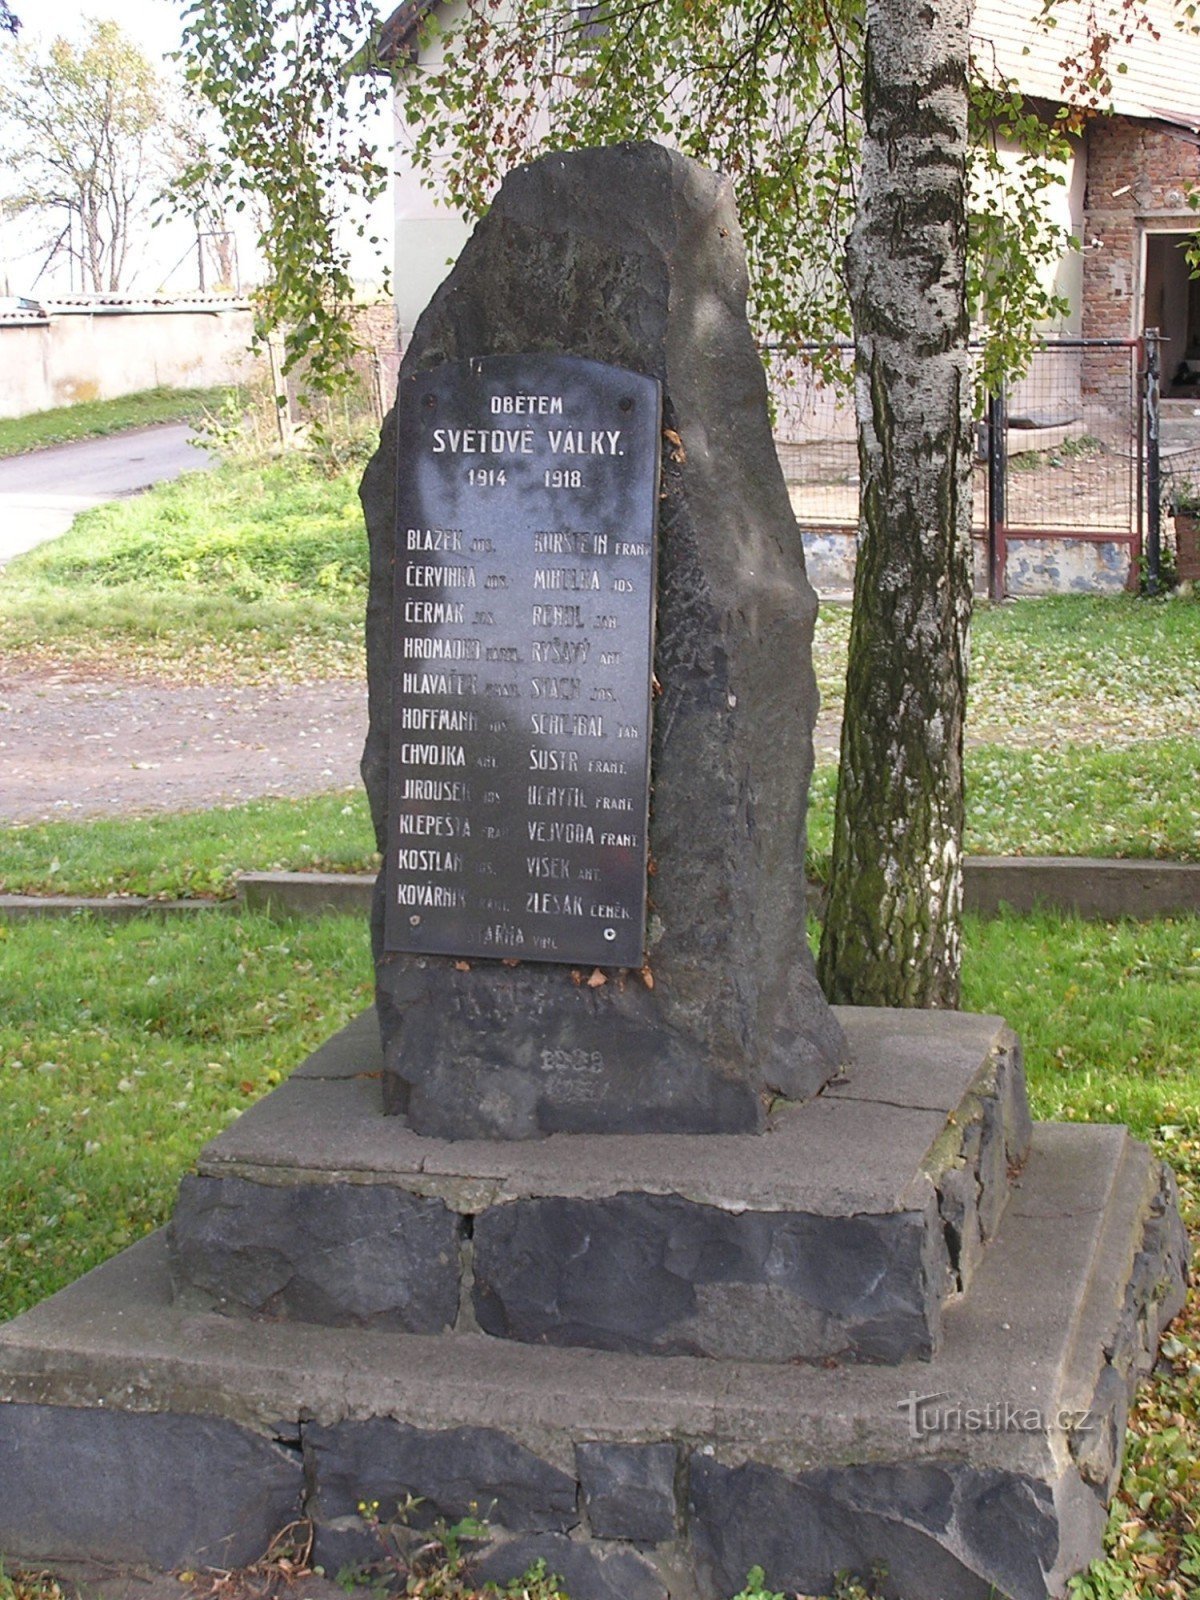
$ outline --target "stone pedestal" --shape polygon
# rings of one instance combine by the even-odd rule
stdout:
[[[456,1328],[536,1344],[777,1361],[825,1359],[887,1361],[928,1358],[940,1343],[943,1304],[966,1286],[1008,1200],[1009,1175],[1026,1157],[1030,1133],[1019,1047],[999,1018],[916,1014],[899,1030],[892,1012],[842,1011],[855,1045],[855,1065],[813,1103],[782,1108],[765,1135],[560,1137],[533,1144],[430,1140],[377,1116],[378,1043],[368,1013],[205,1150],[195,1175],[184,1179],[170,1232],[173,1277],[181,1304],[233,1314],[430,1333]]]
[[[476,1504],[491,1528],[478,1575],[503,1581],[543,1557],[577,1600],[725,1600],[760,1563],[773,1587],[823,1593],[838,1570],[887,1565],[891,1590],[911,1600],[1045,1600],[1098,1551],[1132,1386],[1151,1363],[1160,1328],[1181,1302],[1185,1246],[1169,1175],[1119,1127],[1028,1125],[1017,1041],[996,1018],[839,1010],[857,1067],[760,1137],[557,1137],[534,1144],[450,1143],[418,1137],[377,1116],[379,1048],[372,1017],[348,1028],[208,1147],[182,1191],[173,1224],[0,1331],[0,1548],[10,1562],[84,1559],[167,1567],[252,1561],[277,1528],[299,1514],[315,1520],[318,1556],[329,1571],[373,1554],[357,1503],[421,1497],[419,1517],[456,1519]]]

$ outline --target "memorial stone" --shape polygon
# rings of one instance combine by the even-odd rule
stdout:
[[[744,257],[728,184],[670,151],[646,144],[545,159],[512,175],[413,333],[399,379],[399,400],[363,485],[372,556],[368,643],[371,721],[363,768],[383,860],[374,916],[378,1007],[385,1050],[385,1105],[419,1132],[450,1138],[528,1138],[552,1132],[747,1132],[762,1127],[764,1099],[810,1097],[844,1062],[844,1038],[816,983],[806,939],[805,818],[817,697],[810,653],[815,604],[769,425],[765,378],[746,318]]]
[[[385,862],[375,916],[378,1000],[208,1144],[181,1185],[172,1223],[0,1329],[0,1556],[12,1567],[104,1562],[104,1583],[129,1588],[128,1567],[201,1571],[210,1587],[307,1528],[324,1571],[365,1563],[394,1587],[397,1555],[438,1525],[485,1518],[468,1582],[515,1584],[539,1561],[578,1600],[726,1600],[759,1565],[766,1589],[829,1593],[838,1575],[878,1573],[911,1600],[1050,1600],[1100,1551],[1131,1394],[1185,1293],[1187,1243],[1171,1174],[1119,1126],[1031,1124],[1019,1042],[999,1017],[824,1005],[805,948],[804,809],[816,699],[809,654],[814,605],[766,424],[764,384],[743,314],[745,282],[726,185],[673,153],[638,146],[548,158],[513,176],[413,338],[382,452],[369,470],[371,730],[364,765]]]

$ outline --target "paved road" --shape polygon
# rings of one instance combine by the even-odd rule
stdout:
[[[0,564],[67,531],[80,511],[213,464],[207,453],[190,445],[191,430],[186,424],[166,424],[105,438],[55,447],[0,461]]]

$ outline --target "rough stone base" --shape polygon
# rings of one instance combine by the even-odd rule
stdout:
[[[759,1562],[772,1589],[827,1592],[835,1571],[887,1567],[889,1591],[913,1600],[1045,1600],[1098,1551],[1133,1382],[1150,1365],[1161,1325],[1182,1303],[1184,1243],[1169,1176],[1121,1128],[1042,1125],[969,1292],[945,1307],[943,1347],[929,1364],[800,1366],[531,1346],[461,1331],[439,1336],[230,1318],[172,1303],[163,1236],[152,1236],[0,1331],[0,1549],[10,1563],[93,1559],[167,1567],[244,1562],[261,1554],[271,1528],[301,1513],[316,1520],[319,1556],[332,1567],[370,1549],[355,1511],[359,1499],[378,1499],[385,1513],[410,1494],[423,1497],[421,1515],[454,1518],[476,1503],[494,1533],[480,1560],[480,1577],[507,1578],[540,1556],[566,1577],[573,1600],[726,1600]]]
[[[191,1307],[320,1323],[427,1333],[480,1330],[502,1339],[653,1354],[764,1360],[829,1359],[893,1362],[931,1356],[940,1341],[943,1303],[967,1285],[1008,1199],[1009,1173],[1024,1160],[1030,1131],[1019,1045],[999,1018],[844,1008],[836,1011],[855,1063],[814,1101],[785,1109],[765,1135],[561,1136],[537,1143],[448,1142],[420,1136],[379,1115],[380,1044],[370,1014],[360,1018],[202,1152],[198,1173],[184,1180],[170,1231],[173,1280],[182,1302]]]

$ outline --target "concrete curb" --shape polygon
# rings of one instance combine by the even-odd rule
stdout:
[[[1056,857],[968,857],[964,868],[964,901],[966,909],[985,915],[995,915],[1004,907],[1023,913],[1037,909],[1066,910],[1088,919],[1113,920],[1124,916],[1142,920],[1200,913],[1200,863],[1156,860]]]
[[[1150,860],[1058,857],[968,857],[964,864],[964,902],[967,910],[991,917],[1006,908],[1020,914],[1040,909],[1069,912],[1086,919],[1111,920],[1127,917],[1137,920],[1200,914],[1200,863]],[[280,917],[370,913],[375,876],[349,873],[255,872],[239,876],[236,899],[219,901],[0,895],[0,921],[33,917],[91,915],[117,921],[144,914],[261,911]],[[823,890],[813,885],[813,911],[819,913]]]

